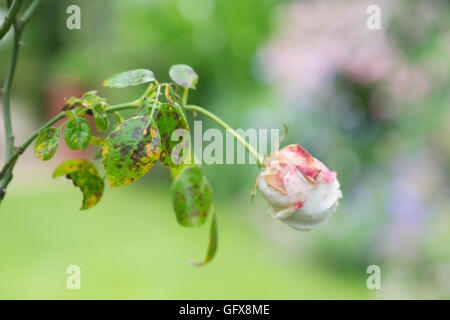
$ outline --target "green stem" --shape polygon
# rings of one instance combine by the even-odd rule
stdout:
[[[14,40],[12,53],[9,67],[5,83],[3,89],[3,109],[4,125],[6,140],[6,145],[5,164],[0,172],[0,202],[4,197],[6,189],[12,178],[12,171],[19,155],[23,153],[25,149],[37,135],[28,142],[27,141],[20,147],[15,150],[14,147],[14,138],[12,126],[10,107],[10,100],[11,88],[16,67],[19,50],[21,43],[21,35],[25,25],[37,9],[40,0],[35,0],[30,4],[21,18],[17,20],[17,15],[24,0],[8,0],[7,2],[9,9],[7,17],[0,27],[0,41],[12,26],[13,24],[14,34]]]
[[[152,111],[149,118],[149,123],[150,123],[153,117],[155,109],[156,109],[157,104],[159,100],[160,90],[161,92],[161,87],[162,86],[158,85],[156,93],[156,96],[153,103]]]
[[[183,101],[183,105],[186,105],[188,100],[188,98],[189,88],[184,88],[182,100]]]
[[[154,113],[157,105],[158,103],[160,93],[161,89],[161,85],[157,84],[158,85],[156,93],[156,96],[153,102],[152,110],[146,125],[145,128],[145,130],[149,127],[153,118]]]
[[[106,109],[106,112],[110,113],[113,112],[117,112],[117,111],[129,109],[136,108],[140,105],[139,100],[135,100],[135,101],[123,103],[119,104],[111,105]]]
[[[238,142],[242,144],[255,159],[260,167],[264,167],[264,161],[260,154],[241,136],[225,122],[214,114],[203,108],[195,105],[185,105],[185,109],[200,113],[206,116],[217,123],[222,127],[235,138]]]
[[[31,17],[34,13],[39,5],[41,1],[42,0],[34,0],[27,8],[23,15],[18,19],[18,22],[21,28],[23,29],[26,24],[27,24]]]
[[[23,1],[24,0],[14,0],[11,5],[8,12],[6,17],[5,17],[3,22],[1,26],[0,27],[0,40],[3,38],[10,29],[14,22],[16,18],[17,13],[18,13]]]
[[[6,173],[8,171],[13,168],[17,159],[26,149],[34,140],[39,134],[41,131],[51,126],[55,123],[64,118],[66,113],[62,112],[56,116],[43,125],[40,129],[36,130],[22,145],[16,149],[12,156],[5,164],[0,172],[0,178],[2,178]]]
[[[6,143],[5,154],[5,162],[15,163],[15,159],[12,160],[14,152],[14,139],[10,108],[10,102],[11,88],[15,72],[20,45],[21,31],[17,24],[14,21],[14,41],[11,59],[6,79],[3,90],[3,108],[4,126]],[[0,201],[4,196],[5,190],[12,178],[12,169],[7,169],[0,177]]]

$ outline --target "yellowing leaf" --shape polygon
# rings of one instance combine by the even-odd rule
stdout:
[[[41,160],[46,161],[52,158],[56,152],[57,148],[59,144],[60,136],[60,132],[58,128],[50,127],[40,132],[35,141],[34,151],[36,156]]]
[[[54,178],[61,176],[64,176],[72,181],[75,186],[79,187],[83,194],[83,202],[81,210],[84,210],[92,207],[97,204],[103,194],[104,186],[104,181],[99,175],[97,170],[91,162],[81,159],[75,159],[73,160],[68,160],[57,167],[53,173]]]
[[[148,172],[159,158],[160,152],[160,137],[158,129],[153,120],[148,127],[148,116],[135,116],[120,124],[110,135],[104,142],[102,156],[108,182],[114,187],[130,184]]]

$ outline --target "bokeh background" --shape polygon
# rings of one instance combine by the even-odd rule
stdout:
[[[190,101],[215,112],[235,128],[290,128],[284,143],[299,143],[338,173],[344,195],[339,209],[326,224],[309,232],[298,232],[269,217],[265,201],[259,196],[253,201],[248,197],[258,171],[255,165],[204,165],[204,170],[213,188],[219,225],[219,250],[212,263],[199,269],[189,265],[188,260],[201,260],[206,250],[208,227],[188,230],[177,225],[168,192],[171,180],[168,171],[158,166],[133,185],[115,189],[107,187],[103,199],[95,208],[80,213],[81,193],[69,183],[51,179],[51,172],[63,159],[95,156],[95,147],[81,154],[61,147],[53,159],[44,163],[35,158],[30,148],[18,162],[13,182],[0,209],[0,298],[78,299],[82,298],[171,299],[255,299],[346,298],[367,299],[450,298],[450,107],[450,1],[436,0],[361,1],[191,0],[105,0],[87,1],[45,0],[25,31],[12,97],[14,127],[18,143],[62,108],[65,98],[95,88],[113,104],[136,99],[145,88],[115,89],[100,88],[101,81],[113,73],[141,67],[153,70],[159,80],[166,81],[170,65],[180,63],[191,64],[200,76],[198,90],[190,94]],[[10,55],[12,34],[0,42],[0,81],[4,81]],[[66,8],[74,3],[81,7],[81,30],[66,29]],[[79,264],[82,277],[81,290],[66,289],[66,267]],[[373,3],[381,7],[382,30],[368,30],[366,8]],[[378,265],[381,269],[381,290],[367,290],[367,266]],[[199,116],[205,127],[215,127],[212,122]],[[1,127],[1,155],[3,160],[4,135]],[[5,14],[5,1],[1,0],[1,15]]]

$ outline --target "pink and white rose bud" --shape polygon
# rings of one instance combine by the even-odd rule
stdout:
[[[311,156],[305,149],[298,145],[288,145],[267,159],[265,167],[258,177],[257,187],[271,206],[271,213],[273,218],[281,220],[293,228],[300,230],[308,230],[327,220],[337,209],[338,202],[342,195],[336,172],[330,170],[320,161]]]

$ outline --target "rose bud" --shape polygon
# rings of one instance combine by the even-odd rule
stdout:
[[[281,220],[294,229],[307,230],[327,220],[337,209],[338,202],[342,195],[336,172],[330,170],[320,161],[311,156],[305,149],[298,145],[288,145],[268,158],[265,162],[265,167],[256,180],[256,186],[271,206],[271,214],[273,218]]]

